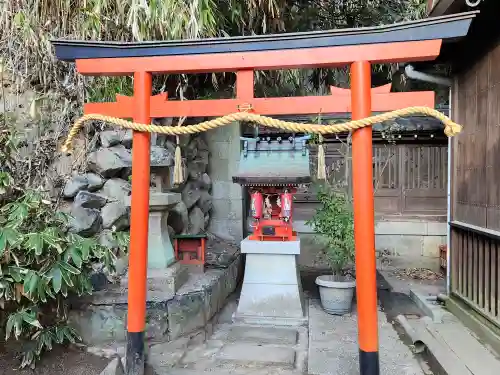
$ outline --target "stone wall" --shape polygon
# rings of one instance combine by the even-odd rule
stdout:
[[[180,337],[202,334],[204,330],[210,330],[217,313],[225,306],[228,297],[236,288],[242,274],[242,257],[238,254],[228,263],[226,268],[209,269],[203,274],[192,275],[186,283],[176,292],[175,296],[167,299],[155,298],[147,301],[146,328],[146,338],[149,344],[174,340]],[[71,300],[72,306],[69,317],[72,326],[76,328],[89,350],[104,355],[106,350],[124,350],[126,342],[127,295],[120,287],[95,292],[91,295]]]
[[[440,266],[439,259],[439,245],[446,243],[447,227],[445,222],[431,221],[420,218],[410,219],[386,219],[377,219],[375,227],[375,237],[376,247],[379,257],[390,263],[391,266],[399,268],[428,268],[434,271],[438,271]],[[314,231],[303,222],[295,222],[295,228],[299,233],[302,243],[301,255],[299,261],[301,266],[305,267],[322,268],[325,264],[320,255],[322,249],[313,241]]]
[[[241,186],[232,182],[232,177],[235,173],[238,166],[240,155],[240,126],[238,122],[232,125],[223,127],[206,133],[208,147],[211,155],[208,165],[208,172],[212,179],[213,208],[211,214],[211,218],[208,230],[222,239],[233,241],[241,241],[243,238],[243,199]]]
[[[99,135],[99,141],[95,149],[88,155],[87,170],[83,173],[75,173],[65,184],[63,193],[66,203],[64,210],[74,217],[70,223],[72,231],[86,236],[113,231],[128,230],[130,222],[130,210],[124,203],[126,197],[131,194],[132,132],[123,130],[104,130]],[[185,170],[185,181],[176,187],[170,183],[173,172],[174,158],[176,145],[173,141],[161,136],[152,135],[151,158],[152,175],[151,188],[156,189],[154,175],[163,175],[166,182],[164,190],[180,192],[183,200],[175,206],[168,219],[170,233],[198,234],[205,231],[209,224],[212,207],[212,182],[207,172],[210,156],[209,150],[204,138],[204,134],[181,137],[181,147]]]

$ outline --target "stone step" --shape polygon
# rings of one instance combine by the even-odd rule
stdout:
[[[275,372],[271,372],[266,368],[254,368],[250,369],[242,367],[238,368],[233,368],[229,369],[219,368],[211,368],[204,370],[189,369],[173,368],[163,372],[155,372],[155,375],[271,375],[303,375],[300,372],[292,370],[281,369]]]
[[[294,368],[296,355],[296,351],[292,348],[286,347],[278,347],[245,343],[230,343],[223,346],[216,358],[219,363],[233,363],[242,365],[257,366],[278,366],[284,368]]]
[[[297,344],[298,338],[298,331],[294,329],[271,327],[240,326],[232,326],[229,330],[227,337],[227,341],[232,343],[237,342],[247,342],[265,345],[268,344],[293,346]]]

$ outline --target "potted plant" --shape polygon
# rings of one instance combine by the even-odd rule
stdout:
[[[355,279],[347,268],[352,265],[354,260],[354,224],[351,200],[347,194],[332,189],[328,184],[320,185],[317,197],[321,204],[314,217],[307,223],[313,227],[316,233],[315,240],[321,245],[333,274],[319,276],[316,280],[319,289],[322,306],[327,313],[338,315],[343,315],[351,310],[355,287]]]

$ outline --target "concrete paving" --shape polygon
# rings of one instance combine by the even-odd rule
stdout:
[[[449,375],[493,375],[500,374],[500,361],[496,353],[484,346],[454,315],[448,314],[443,317],[442,321],[437,323],[432,321],[431,317],[426,317],[418,319],[410,319],[400,318],[407,323],[402,325],[414,343],[419,342],[426,348],[426,351],[433,361],[439,365],[443,372]]]
[[[309,314],[309,325],[300,327],[238,324],[227,321],[217,324],[210,338],[204,343],[193,346],[186,346],[187,341],[155,345],[150,350],[149,361],[158,375],[199,375],[206,374],[229,375],[297,375],[301,374],[322,375],[359,375],[357,332],[357,318],[355,313],[344,316],[333,316],[324,312],[318,300],[309,300],[308,304]],[[419,363],[413,356],[408,347],[403,344],[391,324],[387,322],[384,314],[379,312],[381,374],[424,375]]]
[[[308,375],[359,375],[359,364],[358,360],[359,350],[357,336],[357,315],[355,310],[350,314],[342,316],[335,316],[325,313],[316,299],[309,303],[309,339],[308,362]],[[423,375],[424,373],[419,363],[410,350],[400,339],[392,325],[387,321],[384,313],[379,311],[379,339],[380,373],[385,374],[412,375]]]
[[[390,291],[379,291],[379,296],[383,304],[385,313],[399,322],[409,341],[414,344],[414,347],[423,350],[422,357],[429,362],[429,365],[439,373],[450,375],[487,375],[500,374],[500,358],[498,354],[464,325],[458,318],[435,300],[437,294],[443,294],[445,290],[444,280],[410,280],[394,276],[387,270],[381,272]],[[405,303],[401,304],[403,300],[412,300],[412,304]],[[384,295],[388,297],[389,304],[384,302]]]
[[[281,366],[292,369],[294,368],[296,354],[294,348],[280,347],[270,347],[262,345],[250,343],[234,343],[224,345],[223,347],[217,355],[217,359],[219,362],[230,363],[239,363],[244,365],[250,363],[256,363],[268,366]]]

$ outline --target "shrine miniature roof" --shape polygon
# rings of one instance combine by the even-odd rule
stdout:
[[[179,40],[172,41],[126,42],[106,42],[67,40],[53,40],[57,58],[66,61],[73,61],[80,59],[113,58],[157,56],[192,55],[237,52],[248,52],[299,49],[399,42],[433,40],[440,39],[448,41],[465,36],[477,12],[467,12],[458,14],[429,18],[421,20],[380,26],[322,31],[253,36],[220,38]]]
[[[310,136],[295,138],[295,141],[291,141],[285,140],[281,143],[273,140],[269,142],[265,141],[259,142],[254,138],[242,138],[244,141],[244,146],[239,159],[237,172],[232,178],[233,182],[247,186],[294,186],[311,182],[310,166],[309,159],[309,151],[306,146],[306,142]]]

